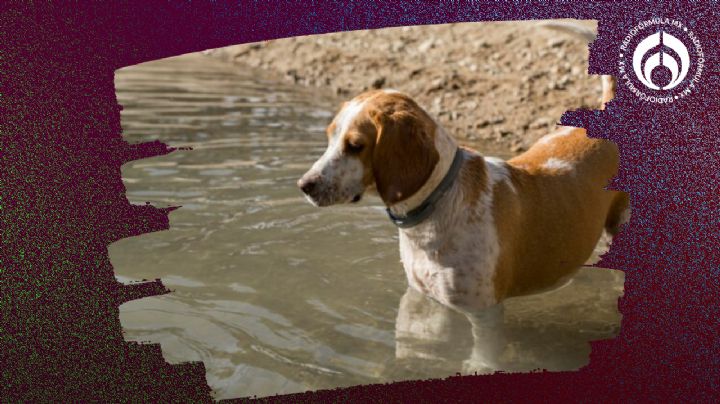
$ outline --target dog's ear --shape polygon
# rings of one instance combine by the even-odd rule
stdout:
[[[417,111],[404,109],[386,112],[378,112],[372,116],[377,129],[377,136],[372,158],[372,169],[378,193],[387,206],[401,201],[411,196],[421,188],[428,179],[439,159],[439,154],[434,145],[435,123],[417,107]]]

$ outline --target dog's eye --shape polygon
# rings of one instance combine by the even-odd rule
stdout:
[[[350,153],[359,153],[364,147],[364,145],[360,143],[350,142],[349,141],[346,145],[346,150]]]

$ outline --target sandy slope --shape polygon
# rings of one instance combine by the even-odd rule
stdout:
[[[337,96],[338,101],[345,100],[366,89],[374,87],[394,88],[410,94],[458,138],[484,144],[493,149],[514,152],[522,151],[553,127],[565,110],[581,108],[597,108],[601,85],[598,77],[587,75],[587,45],[580,39],[537,26],[536,22],[493,22],[489,23],[467,23],[393,28],[299,37],[233,46],[207,52],[212,55],[239,63],[269,70],[299,84],[316,87],[321,91]],[[587,21],[582,23],[594,28],[595,23]]]

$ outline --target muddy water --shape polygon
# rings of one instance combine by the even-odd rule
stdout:
[[[389,223],[377,199],[368,198],[357,205],[317,209],[304,202],[294,182],[324,149],[324,126],[329,122],[336,104],[310,90],[289,86],[252,71],[243,71],[199,55],[189,55],[126,68],[115,75],[125,138],[132,143],[159,139],[173,146],[191,146],[193,150],[130,163],[122,169],[128,197],[135,204],[182,205],[171,216],[171,230],[119,241],[111,246],[111,257],[118,278],[123,282],[159,278],[175,292],[169,295],[138,300],[121,305],[121,319],[127,340],[159,342],[168,362],[204,361],[208,380],[218,398],[267,395],[333,387],[447,376],[474,370],[473,359],[483,347],[474,337],[468,319],[427,299],[406,293],[406,284],[398,253],[397,230]],[[613,337],[620,327],[615,303],[622,292],[622,274],[607,270],[583,268],[569,284],[549,293],[507,301],[499,369],[519,371],[543,368],[555,370],[577,369],[588,362],[589,341]]]

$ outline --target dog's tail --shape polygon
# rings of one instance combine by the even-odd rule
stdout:
[[[538,24],[543,27],[567,33],[577,36],[583,39],[588,43],[593,42],[596,38],[596,33],[587,27],[576,22],[566,21],[545,21]],[[616,78],[610,75],[602,75],[601,78],[602,88],[601,109],[604,109],[606,103],[615,97],[617,82]]]

